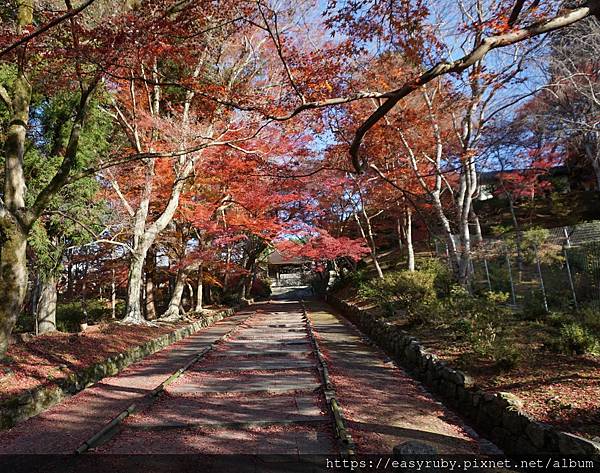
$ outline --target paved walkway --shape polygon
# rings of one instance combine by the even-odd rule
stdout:
[[[116,376],[105,378],[93,386],[82,391],[41,414],[18,424],[9,431],[0,432],[0,453],[73,453],[75,449],[133,402],[139,401],[173,372],[182,366],[198,352],[212,343],[248,317],[253,312],[245,310],[222,320],[130,366]]]
[[[490,443],[481,439],[456,416],[434,399],[414,380],[401,369],[395,366],[384,353],[366,343],[361,332],[339,317],[329,305],[311,300],[307,305],[308,315],[312,323],[320,347],[326,357],[338,399],[347,419],[347,426],[357,446],[357,453],[390,453],[395,445],[410,440],[426,443],[433,447],[440,453],[489,453],[498,451]]]
[[[323,454],[334,454],[338,451],[332,428],[332,421],[323,397],[321,380],[300,303],[280,300],[254,306],[201,331],[127,369],[118,376],[107,378],[42,414],[0,434],[0,453],[70,453],[133,401],[139,400],[195,354],[236,326],[232,336],[219,344],[166,389],[160,397],[129,416],[113,435],[89,453],[166,453]],[[327,359],[338,398],[359,453],[390,453],[395,445],[407,440],[417,440],[433,446],[439,453],[489,453],[491,444],[480,439],[446,408],[436,401],[402,370],[389,361],[383,353],[366,343],[356,329],[336,316],[330,306],[310,300],[306,307],[320,346]]]
[[[331,421],[320,390],[321,384],[315,358],[299,303],[280,301],[255,306],[256,312],[225,341],[167,388],[165,394],[145,410],[129,417],[111,440],[95,449],[96,453],[239,453],[260,455],[269,454],[283,454],[295,456],[318,453],[331,454],[336,452]]]

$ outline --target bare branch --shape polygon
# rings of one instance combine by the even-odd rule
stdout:
[[[521,12],[523,8],[526,1],[527,0],[517,0],[514,5],[510,16],[508,21],[508,25],[512,27],[518,20]]]
[[[68,249],[81,248],[79,247],[87,246],[99,243],[105,243],[118,246],[125,248],[129,251],[132,251],[132,248],[128,244],[114,240],[102,238],[94,230],[84,223],[72,216],[66,213],[59,210],[54,210],[47,213],[50,214],[55,214],[67,219],[71,221],[80,227],[94,238],[94,241],[82,245],[69,247]]]
[[[0,51],[0,58],[22,45],[28,42],[63,22],[72,18],[80,13],[96,1],[97,0],[86,0],[85,2],[75,9],[69,9],[65,14],[50,21],[38,29],[27,35]]]
[[[507,33],[485,38],[468,54],[452,62],[440,62],[418,77],[406,83],[398,89],[381,95],[387,97],[386,101],[372,114],[365,120],[357,130],[350,149],[353,165],[357,172],[361,172],[366,163],[360,158],[360,146],[364,137],[370,129],[394,107],[397,103],[420,87],[443,75],[460,72],[465,70],[484,58],[489,52],[495,49],[515,44],[530,38],[562,28],[581,20],[593,14],[600,12],[600,0],[590,0],[585,6],[570,10],[551,19],[537,22],[525,28],[514,30]]]
[[[122,192],[118,183],[111,174],[110,182],[118,197],[119,197],[130,217],[134,217],[135,216],[135,212],[131,206],[129,202]]]

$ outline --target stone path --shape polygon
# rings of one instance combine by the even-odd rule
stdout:
[[[173,372],[182,366],[197,353],[217,340],[247,318],[252,312],[246,309],[218,322],[138,362],[133,364],[116,376],[105,378],[93,386],[84,390],[37,416],[20,423],[10,430],[0,432],[0,453],[72,453],[86,440],[133,402],[139,401]]]
[[[199,453],[290,454],[298,457],[303,454],[334,454],[338,452],[331,417],[323,396],[322,382],[300,303],[288,301],[276,301],[253,306],[132,366],[116,377],[108,378],[41,415],[0,434],[0,453],[70,453],[133,401],[138,400],[204,348],[235,327],[231,337],[217,344],[213,350],[172,383],[158,399],[141,407],[89,453]],[[306,305],[315,335],[326,358],[336,393],[359,453],[390,453],[395,445],[408,440],[424,442],[442,453],[491,453],[494,446],[479,438],[447,409],[437,402],[402,370],[392,364],[383,353],[368,344],[356,329],[335,315],[330,306],[310,300]]]
[[[169,388],[168,392],[179,393],[184,393],[229,394],[256,392],[265,394],[276,393],[283,393],[304,390],[317,390],[321,384],[313,373],[283,373],[273,372],[268,374],[258,373],[244,374],[242,381],[241,375],[231,374],[216,374],[202,378],[196,377],[193,382],[184,383],[183,381]]]
[[[168,387],[159,400],[144,410],[129,417],[114,437],[94,450],[99,453],[204,453],[285,454],[295,456],[318,453],[332,454],[337,452],[331,420],[322,395],[320,377],[300,305],[280,302],[256,305],[256,313],[245,321],[230,337]]]
[[[331,306],[311,300],[307,305],[307,311],[321,350],[325,353],[338,399],[346,417],[349,430],[357,446],[357,453],[390,453],[395,445],[408,441],[415,441],[428,444],[440,453],[498,453],[497,449],[490,443],[480,438],[455,415],[434,399],[414,380],[401,369],[395,366],[384,353],[366,343],[362,334],[355,328],[336,315]]]

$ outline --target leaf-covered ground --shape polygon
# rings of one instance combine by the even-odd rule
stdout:
[[[450,332],[427,326],[413,326],[406,328],[409,333],[417,337],[426,348],[451,365],[461,369],[471,376],[479,387],[490,392],[509,392],[523,400],[525,412],[537,420],[554,426],[559,429],[593,439],[600,436],[600,357],[589,355],[565,355],[547,351],[541,344],[537,325],[520,321],[521,325],[513,327],[514,338],[513,342],[522,352],[522,360],[516,367],[507,370],[497,367],[490,360],[473,355],[465,342],[456,339]],[[376,308],[370,307],[353,296],[352,291],[347,288],[336,294],[349,302],[365,306],[375,317],[380,315]],[[394,322],[402,326],[402,318]]]
[[[381,453],[390,452],[394,446],[406,441],[416,441],[428,444],[440,453],[471,454],[495,453],[496,449],[468,428],[461,419],[437,401],[403,370],[394,365],[384,353],[364,342],[359,332],[351,325],[335,317],[329,307],[318,303],[309,303],[308,315],[312,321],[315,335],[328,365],[330,375],[340,405],[343,410],[347,426],[356,444],[358,453]]]
[[[91,327],[83,333],[68,333],[56,332],[39,336],[27,342],[13,344],[9,348],[6,358],[0,361],[0,401],[17,396],[40,386],[54,384],[74,372],[78,372],[95,363],[100,362],[111,356],[170,332],[186,324],[182,323],[162,323],[156,326],[131,326],[114,323],[104,323]]]
[[[527,346],[527,333],[523,334],[522,344],[525,355],[522,361],[514,368],[507,370],[500,369],[488,360],[466,355],[468,348],[463,344],[454,342],[442,333],[422,327],[411,330],[423,343],[441,358],[471,375],[480,388],[494,392],[510,392],[523,400],[525,411],[537,420],[550,424],[560,429],[590,438],[600,436],[600,359],[591,355],[564,355],[546,351],[538,347]]]

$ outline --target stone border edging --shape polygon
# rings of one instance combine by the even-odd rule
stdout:
[[[228,308],[154,339],[109,357],[103,361],[92,365],[78,372],[69,374],[66,379],[62,380],[51,386],[43,386],[0,403],[0,431],[8,429],[20,422],[36,415],[57,404],[64,399],[96,383],[105,377],[116,375],[130,365],[226,317],[231,315],[235,312],[235,308]]]
[[[309,337],[314,347],[319,365],[319,371],[323,378],[323,390],[328,407],[334,420],[336,435],[343,449],[342,454],[345,457],[352,457],[355,453],[355,444],[346,426],[345,419],[341,408],[336,398],[335,389],[330,380],[328,365],[321,351],[317,340],[314,334],[313,328],[305,306],[304,301],[300,301]]]
[[[327,293],[325,299],[390,355],[405,367],[434,392],[440,395],[461,414],[473,421],[477,427],[508,454],[542,454],[589,455],[600,458],[600,444],[572,434],[559,431],[551,426],[534,420],[521,409],[522,403],[519,398],[509,393],[492,393],[483,391],[477,388],[470,377],[461,371],[449,367],[434,354],[425,349],[416,338],[387,321],[373,318],[365,311],[356,306]]]
[[[166,387],[184,374],[188,369],[199,361],[207,354],[212,351],[217,344],[229,338],[231,334],[238,330],[241,324],[235,326],[208,346],[201,350],[182,367],[178,369],[163,381],[150,392],[144,396],[142,401],[137,400],[124,409],[98,431],[86,440],[75,450],[74,454],[81,454],[98,445],[101,441],[106,440],[108,436],[115,433],[115,429],[128,417],[137,410],[138,403],[144,405],[144,401],[156,399],[159,395],[163,393]]]

